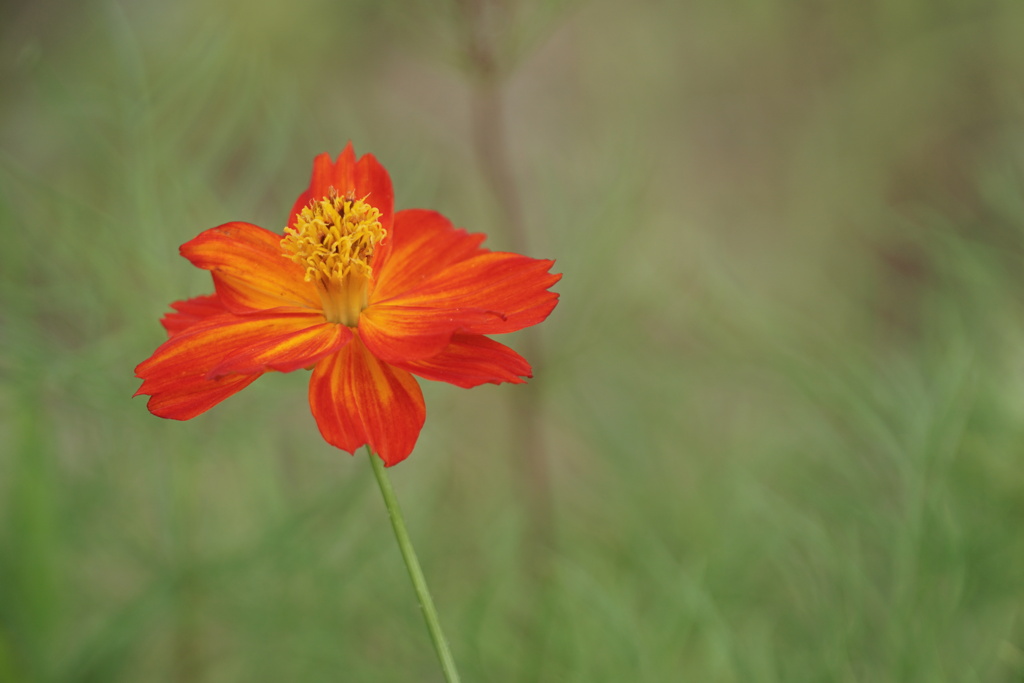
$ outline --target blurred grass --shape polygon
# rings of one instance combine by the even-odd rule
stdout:
[[[541,587],[522,564],[528,515],[516,483],[517,438],[507,411],[517,387],[425,387],[430,417],[414,457],[391,471],[465,680],[622,681],[1016,681],[1024,678],[1024,452],[1024,185],[1023,10],[1015,2],[711,3],[625,5],[595,0],[568,5],[518,4],[491,36],[504,59],[511,142],[536,256],[558,259],[562,304],[541,328],[547,356],[533,383],[542,396],[558,506],[550,575]],[[177,246],[205,228],[233,219],[279,228],[317,153],[345,145],[376,154],[393,174],[399,207],[432,207],[508,248],[468,137],[470,90],[457,5],[305,1],[292,6],[94,1],[70,5],[53,1],[0,6],[0,658],[0,681],[404,681],[440,678],[365,458],[340,455],[320,441],[305,402],[305,374],[271,376],[189,424],[158,421],[136,399],[132,370],[163,338],[157,320],[170,301],[208,292],[208,279],[177,256]]]

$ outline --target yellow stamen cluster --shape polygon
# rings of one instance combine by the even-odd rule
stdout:
[[[285,228],[285,236],[281,243],[287,257],[306,268],[305,280],[314,282],[320,295],[326,318],[330,321],[352,326],[357,325],[359,313],[367,307],[368,286],[372,273],[372,257],[377,244],[387,235],[379,220],[380,211],[363,200],[348,196],[340,196],[332,189],[330,195],[303,208],[292,226]]]

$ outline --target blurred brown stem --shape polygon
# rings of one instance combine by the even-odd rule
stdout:
[[[507,129],[503,103],[502,80],[488,22],[507,21],[508,17],[484,17],[484,11],[500,12],[508,8],[483,0],[465,0],[460,3],[466,21],[468,54],[474,77],[472,105],[472,129],[474,149],[482,174],[498,205],[502,227],[514,251],[529,255],[529,241],[521,195],[510,160]],[[522,475],[521,486],[528,505],[530,546],[524,558],[533,574],[545,573],[544,557],[553,539],[554,515],[550,469],[541,425],[542,397],[534,385],[528,384],[513,391],[513,428],[521,443],[524,467],[515,468]],[[543,366],[543,350],[536,326],[522,332],[520,349],[535,369]]]

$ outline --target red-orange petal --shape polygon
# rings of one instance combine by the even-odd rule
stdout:
[[[211,381],[197,375],[182,377],[177,381],[174,391],[164,391],[152,394],[147,403],[147,407],[152,414],[166,419],[188,420],[201,414],[247,386],[260,377],[262,373],[248,375],[235,375],[227,376]],[[141,388],[136,396],[148,393]]]
[[[524,383],[526,377],[532,377],[531,365],[511,348],[482,335],[455,334],[450,343],[441,353],[426,359],[399,363],[395,365],[424,379],[447,382],[466,389],[485,383]]]
[[[486,251],[454,263],[416,287],[396,296],[374,302],[362,315],[360,320],[369,313],[372,320],[377,307],[389,307],[396,314],[389,316],[384,334],[398,333],[413,324],[404,317],[417,316],[436,321],[439,330],[443,321],[459,322],[451,331],[481,334],[490,334],[511,332],[543,321],[557,304],[558,294],[548,290],[562,275],[548,273],[554,261],[534,259],[511,253]],[[409,261],[392,258],[388,268],[404,268]],[[471,311],[486,315],[478,315],[475,320],[468,320]],[[376,354],[378,348],[371,346]]]
[[[296,216],[309,204],[328,196],[332,188],[343,196],[350,190],[354,191],[354,170],[356,161],[353,145],[349,142],[339,156],[336,162],[332,162],[329,154],[321,153],[314,159],[312,175],[309,185],[297,198],[288,217],[289,226],[295,222]]]
[[[239,313],[288,306],[321,309],[320,299],[313,284],[305,280],[305,271],[301,266],[283,255],[280,235],[248,223],[232,222],[205,231],[181,247],[181,254],[198,267],[212,271],[218,297],[228,310]]]
[[[211,316],[174,335],[136,368],[136,375],[144,381],[136,394],[151,395],[150,410],[162,417],[188,419],[206,410],[249,383],[234,379],[236,373],[257,376],[266,370],[288,371],[310,366],[345,343],[352,333],[341,326],[326,323],[321,315],[298,309],[278,309],[242,316],[227,314]]]
[[[387,467],[406,459],[412,451],[425,420],[425,406],[420,388],[414,377],[404,370],[390,366],[374,357],[363,344],[358,335],[347,346],[317,364],[312,373],[309,391],[311,411],[326,442],[351,453],[366,443],[382,458]]]
[[[537,259],[506,252],[488,252],[454,264],[414,294],[403,297],[404,302],[433,300],[440,306],[456,305],[469,307],[474,306],[497,312],[499,316],[466,325],[461,331],[466,333],[483,334],[509,333],[542,322],[557,305],[559,294],[547,290],[561,279],[561,275],[548,272],[554,264],[553,260]]]
[[[351,195],[358,199],[363,199],[381,212],[380,222],[383,228],[389,232],[392,226],[394,197],[392,183],[386,170],[373,155],[367,154],[356,160],[353,145],[349,142],[339,156],[337,162],[332,162],[329,154],[323,153],[315,158],[309,187],[299,195],[289,215],[288,224],[294,224],[297,214],[312,201],[318,201],[328,196],[332,188],[340,195]]]
[[[397,305],[389,303],[371,305],[360,314],[358,325],[359,332],[365,344],[376,357],[391,363],[429,358],[443,351],[449,344],[456,330],[501,319],[498,313],[476,309],[460,309],[452,308],[441,310],[434,307]]]
[[[225,357],[223,361],[210,370],[208,376],[212,378],[234,374],[247,374],[269,370],[288,372],[309,367],[349,342],[353,336],[352,330],[343,325],[325,322],[321,316],[320,322],[305,328],[283,331],[292,325],[282,325],[283,320],[274,320],[274,326],[279,332],[274,336],[257,341]]]
[[[165,314],[161,322],[170,337],[186,329],[190,326],[208,317],[228,312],[216,295],[206,295],[172,303],[171,307],[175,312]]]
[[[389,298],[421,285],[430,278],[452,264],[488,250],[479,247],[485,238],[483,234],[470,234],[464,230],[455,228],[447,218],[437,212],[417,209],[399,211],[395,215],[393,229],[389,236],[389,250],[375,252],[373,264],[375,278],[370,302]]]

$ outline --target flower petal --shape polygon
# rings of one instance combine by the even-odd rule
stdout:
[[[234,374],[247,374],[269,370],[288,372],[309,367],[349,342],[353,336],[352,330],[343,325],[325,322],[321,316],[318,323],[299,329],[290,329],[283,319],[268,319],[263,321],[268,336],[224,357],[223,361],[210,370],[208,376],[212,378]],[[275,336],[269,336],[270,331],[276,332]]]
[[[295,222],[297,214],[312,201],[317,201],[328,196],[332,187],[340,195],[352,194],[356,199],[363,199],[381,212],[380,221],[385,230],[390,231],[393,219],[393,189],[389,174],[373,155],[365,155],[356,162],[353,144],[349,142],[338,158],[337,162],[332,163],[329,154],[323,153],[315,157],[310,185],[297,199],[288,218],[289,226]]]
[[[477,320],[465,321],[457,330],[468,333],[489,334],[512,332],[543,321],[557,304],[558,294],[547,290],[560,279],[562,275],[548,273],[554,261],[534,259],[512,253],[485,251],[452,264],[420,285],[401,294],[372,304],[359,319],[380,307],[388,306],[398,310],[418,311],[418,315],[431,317],[440,320],[467,320],[470,310],[491,315],[477,315]],[[405,263],[392,259],[389,268],[404,267]]]
[[[358,328],[364,343],[376,357],[393,364],[403,361],[423,359],[434,356],[446,348],[457,330],[500,320],[499,314],[486,310],[452,308],[445,310],[424,306],[407,306],[384,303],[371,306],[360,314]]]
[[[198,267],[212,271],[217,293],[226,309],[238,313],[288,306],[296,306],[315,309],[321,309],[320,299],[313,284],[305,280],[305,271],[301,266],[283,255],[280,235],[248,223],[232,222],[205,231],[181,247],[181,254]]]
[[[338,352],[321,361],[313,370],[309,392],[311,411],[325,440],[338,448],[352,453],[366,443],[390,466],[402,461],[411,453],[425,420],[425,404],[417,381],[406,371],[390,366],[374,357],[357,336]]]
[[[511,348],[482,335],[455,334],[450,343],[440,354],[421,360],[398,363],[395,365],[425,379],[446,382],[465,388],[470,388],[485,383],[499,384],[503,382],[524,383],[526,377],[532,377],[531,365]]]
[[[136,368],[136,375],[145,381],[135,395],[151,395],[150,410],[160,416],[186,420],[203,412],[249,383],[234,379],[234,372],[255,378],[265,370],[288,371],[312,365],[344,344],[352,333],[342,326],[326,323],[321,315],[298,309],[279,309],[242,316],[227,314],[211,316],[174,335]]]
[[[369,307],[360,314],[359,328],[364,342],[375,356],[393,364],[426,359],[438,354],[450,343],[455,332],[490,333],[513,331],[543,320],[556,305],[558,294],[545,291],[562,276],[547,273],[553,263],[479,248],[484,236],[471,234],[453,227],[448,220],[436,212],[421,210],[404,210],[396,214],[391,251],[378,263],[378,253],[374,258],[375,280]]]
[[[312,201],[318,201],[328,195],[332,187],[340,194],[344,194],[350,189],[354,189],[353,175],[356,161],[353,144],[349,142],[339,156],[336,162],[332,163],[330,155],[326,153],[321,153],[314,159],[312,175],[309,186],[297,199],[289,216],[289,224],[293,223],[297,214]]]
[[[248,375],[235,375],[227,376],[211,381],[197,375],[182,377],[178,381],[173,392],[160,392],[152,394],[147,404],[148,411],[159,417],[180,420],[188,420],[201,414],[247,386],[260,377],[262,373]],[[146,394],[145,383],[135,395]]]
[[[419,285],[448,266],[456,262],[487,251],[478,247],[486,237],[481,234],[469,234],[464,230],[455,228],[447,218],[434,211],[414,209],[400,211],[395,214],[393,229],[387,241],[390,246],[389,250],[378,250],[373,259],[375,281],[371,301],[383,299],[400,294]]]
[[[169,336],[173,336],[199,321],[211,316],[226,313],[227,311],[216,295],[206,295],[172,303],[170,307],[177,312],[165,314],[161,321]]]

